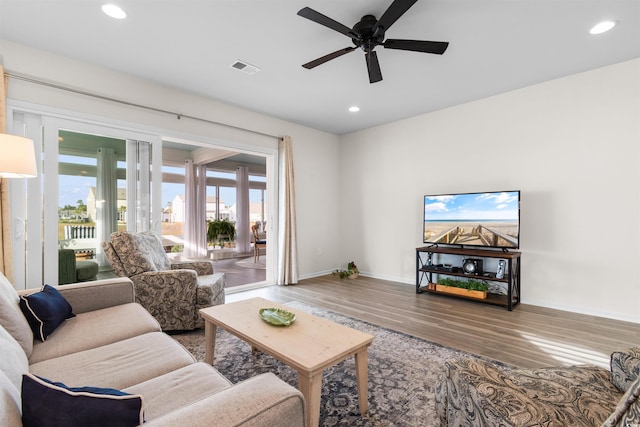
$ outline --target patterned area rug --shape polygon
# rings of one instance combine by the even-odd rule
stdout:
[[[320,426],[415,426],[426,427],[438,425],[435,415],[434,396],[433,392],[435,381],[445,360],[458,357],[480,357],[426,341],[395,331],[299,302],[291,302],[289,306],[358,330],[374,335],[374,340],[369,350],[369,412],[363,416],[359,413],[354,357],[350,358],[325,371],[323,377],[320,422]],[[297,375],[295,371],[271,357],[262,353],[252,353],[248,344],[218,328],[216,339],[216,350],[214,366],[231,381],[235,383],[264,372],[272,372],[293,386],[297,388]],[[184,346],[200,361],[204,360],[205,347],[203,330],[198,330],[172,336]]]

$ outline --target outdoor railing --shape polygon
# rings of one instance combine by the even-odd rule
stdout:
[[[73,239],[92,239],[96,238],[96,226],[64,226],[64,239],[68,240]]]

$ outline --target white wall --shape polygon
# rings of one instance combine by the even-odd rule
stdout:
[[[423,194],[521,189],[522,299],[524,303],[598,315],[640,323],[640,226],[640,59],[556,80],[467,104],[343,136],[341,144],[341,206],[342,260],[355,260],[362,271],[378,277],[415,284],[415,248],[421,245]]]
[[[140,104],[216,121],[277,136],[288,135],[292,136],[296,178],[299,248],[299,270],[302,277],[333,270],[339,263],[339,254],[334,250],[339,240],[337,200],[336,195],[339,190],[337,157],[339,138],[333,135],[218,102],[210,99],[67,58],[0,39],[0,52],[6,72],[24,75],[70,87]],[[80,112],[79,116],[94,120],[158,132],[163,136],[208,143],[244,150],[273,150],[277,145],[276,140],[214,125],[122,105],[10,78],[8,92],[9,102],[31,103],[58,110]]]
[[[339,137],[97,67],[0,39],[1,52],[6,70],[134,102],[202,117],[274,135],[291,135],[294,142],[301,277],[327,273],[353,259],[365,274],[413,284],[415,279],[415,248],[421,245],[422,195],[432,193],[521,189],[522,201],[523,303],[534,304],[640,322],[640,276],[636,270],[639,258],[640,167],[640,59],[553,81],[487,99]],[[245,149],[273,147],[274,140],[206,124],[93,99],[11,79],[8,98],[82,113],[88,117],[162,130],[164,134]]]

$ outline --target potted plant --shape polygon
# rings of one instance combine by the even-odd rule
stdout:
[[[441,278],[436,285],[436,292],[440,292],[470,297],[470,298],[483,299],[487,299],[488,286],[485,282],[478,280],[462,280],[450,278]]]
[[[332,275],[338,275],[341,279],[346,278],[354,279],[358,277],[359,273],[359,271],[354,261],[352,261],[347,264],[347,269],[345,270],[335,270]]]
[[[213,242],[218,244],[222,247],[222,241],[226,240],[230,242],[235,240],[236,231],[233,223],[226,219],[218,219],[220,220],[207,221],[207,238],[209,242]]]

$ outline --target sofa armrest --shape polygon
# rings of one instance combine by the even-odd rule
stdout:
[[[83,282],[58,286],[57,289],[70,304],[73,308],[73,312],[77,314],[129,303],[135,302],[135,293],[132,281],[124,277],[119,278],[99,280],[88,282]],[[30,289],[17,292],[21,295],[25,295],[39,291],[41,289]]]
[[[154,427],[186,425],[193,427],[215,425],[219,427],[237,426],[250,427],[276,426],[281,427],[305,427],[305,409],[304,398],[298,390],[281,380],[271,373],[267,373],[250,378],[233,386],[201,400],[158,418],[146,421],[144,427]]]
[[[198,276],[207,275],[213,274],[213,261],[177,261],[171,263],[171,269],[184,269],[195,270]]]

